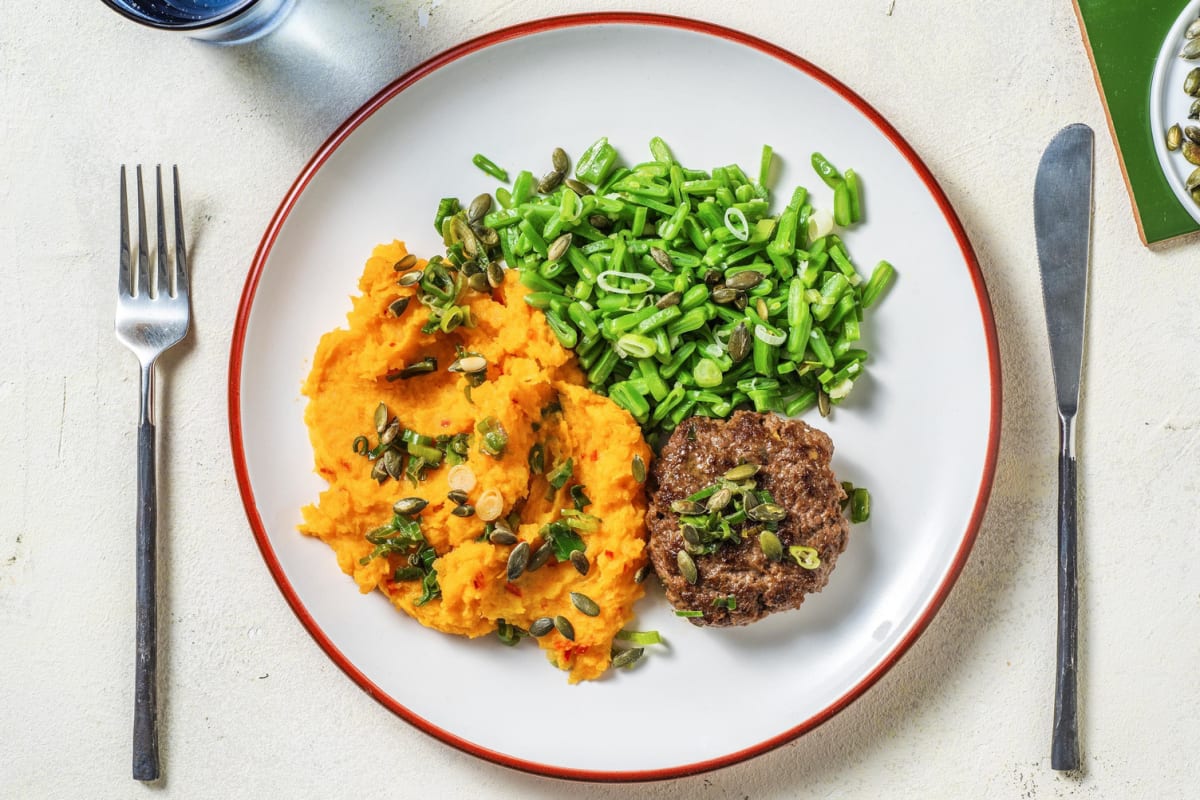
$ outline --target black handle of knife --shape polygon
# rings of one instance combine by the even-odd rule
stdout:
[[[1053,770],[1076,770],[1079,766],[1079,744],[1077,710],[1077,643],[1078,621],[1077,570],[1077,494],[1076,459],[1074,449],[1074,417],[1060,414],[1059,504],[1058,513],[1058,616],[1056,685],[1051,757]]]

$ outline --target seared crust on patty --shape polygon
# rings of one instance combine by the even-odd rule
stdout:
[[[647,516],[650,559],[666,590],[666,596],[676,609],[702,611],[704,616],[690,618],[697,625],[744,625],[774,612],[800,607],[806,594],[823,589],[839,555],[846,547],[849,524],[841,508],[845,493],[829,466],[834,446],[827,435],[799,420],[740,410],[727,421],[697,416],[679,424],[653,464],[650,501]],[[693,586],[680,573],[676,557],[684,547],[678,515],[671,511],[671,505],[711,485],[728,470],[747,461],[759,465],[758,488],[768,490],[788,514],[775,531],[785,550],[783,560],[770,562],[759,545],[755,522],[741,523],[744,534],[739,544],[726,544],[713,553],[693,556],[699,578]],[[786,553],[793,544],[816,548],[821,565],[807,570]],[[729,597],[735,598],[735,609],[724,608]]]

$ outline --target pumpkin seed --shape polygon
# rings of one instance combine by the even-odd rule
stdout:
[[[404,273],[398,280],[398,285],[402,287],[409,287],[417,284],[423,279],[424,275],[423,270],[414,270]]]
[[[639,661],[642,657],[644,652],[644,648],[628,648],[621,651],[612,657],[611,668],[618,669],[630,667]]]
[[[477,373],[486,371],[487,367],[487,361],[483,356],[475,355],[466,355],[459,358],[449,366],[449,371],[453,372],[472,373]]]
[[[488,280],[486,273],[482,272],[478,272],[467,277],[467,284],[470,289],[477,292],[489,292],[492,288]]]
[[[562,636],[570,641],[574,641],[575,637],[575,632],[572,624],[565,616],[557,615],[553,620],[553,626]]]
[[[571,189],[580,197],[593,194],[592,189],[582,182],[573,178],[564,178],[564,184]]]
[[[537,191],[542,194],[550,194],[561,182],[564,177],[564,172],[553,170],[544,175],[537,185]]]
[[[499,246],[499,234],[492,228],[480,225],[472,228],[478,241],[486,248],[494,248]]]
[[[393,269],[397,272],[401,272],[409,270],[416,264],[417,258],[415,255],[410,253],[405,256],[393,265]]]
[[[490,194],[484,193],[477,196],[471,203],[468,208],[467,215],[467,221],[473,224],[481,220],[491,210],[492,204],[492,198]]]
[[[671,505],[671,511],[677,514],[690,516],[699,515],[706,513],[705,507],[697,502],[686,500],[676,500]]]
[[[710,297],[714,303],[725,305],[734,303],[740,294],[739,290],[726,286],[720,286],[712,291]]]
[[[727,279],[725,283],[726,287],[733,289],[744,291],[756,287],[765,278],[764,274],[755,270],[749,270],[739,273]]]
[[[409,516],[420,513],[429,503],[423,498],[413,496],[400,499],[393,504],[393,512],[398,515]]]
[[[646,464],[640,455],[636,454],[633,457],[631,470],[633,478],[637,484],[644,484],[646,477]]]
[[[569,231],[561,235],[552,242],[548,249],[547,261],[552,262],[558,261],[567,251],[571,245],[573,240],[573,235]]]
[[[739,322],[731,334],[728,345],[728,355],[735,364],[743,361],[750,353],[752,349],[752,339],[748,326],[743,322]]]
[[[554,627],[554,620],[549,617],[540,617],[531,624],[528,632],[532,637],[539,638],[549,633]]]
[[[1189,108],[1188,119],[1193,120],[1200,119],[1200,99],[1195,100]]]
[[[409,304],[411,297],[400,297],[388,305],[388,310],[393,316],[397,317],[401,316]]]
[[[671,291],[664,295],[655,303],[655,307],[659,309],[663,309],[680,304],[682,297],[682,293],[678,291]]]
[[[1191,198],[1196,204],[1200,205],[1200,188],[1191,191]]]
[[[381,459],[384,469],[389,476],[395,479],[399,478],[403,472],[402,467],[402,460],[400,454],[394,450],[389,450],[385,451]]]
[[[724,509],[732,501],[733,495],[731,490],[727,488],[721,488],[709,497],[706,507],[709,512],[718,512]]]
[[[561,147],[557,147],[552,151],[551,158],[553,167],[557,171],[565,173],[569,168],[570,164],[569,159],[565,151]]]
[[[727,470],[722,477],[725,480],[733,482],[743,481],[756,475],[762,467],[757,464],[747,462]]]
[[[385,427],[380,434],[379,442],[382,447],[386,447],[391,444],[394,439],[399,435],[402,429],[398,419],[393,418]]]
[[[375,462],[372,468],[371,477],[381,484],[385,482],[389,477],[389,475],[382,459]],[[390,453],[394,451],[386,451]]]
[[[680,529],[681,536],[686,543],[693,546],[700,546],[702,542],[698,528],[694,525],[685,523]]]
[[[1187,126],[1184,130],[1184,135],[1193,142],[1200,143],[1200,127],[1196,126]]]
[[[510,530],[497,528],[489,534],[489,541],[493,544],[501,546],[511,545],[517,543],[517,537]]]
[[[581,550],[576,549],[571,552],[569,557],[572,564],[580,574],[586,576],[590,569],[590,563],[585,553]]]
[[[649,253],[653,261],[664,270],[669,273],[674,273],[674,265],[672,260],[667,252],[661,248],[653,246],[649,248]]]
[[[680,550],[677,554],[677,565],[681,574],[689,584],[694,585],[698,582],[698,571],[695,563],[691,556],[684,550]]]
[[[768,530],[764,530],[759,535],[759,544],[765,556],[772,562],[777,562],[781,560],[783,556],[783,549],[782,544],[778,536],[774,533]]]
[[[504,282],[505,277],[504,270],[498,262],[489,262],[486,272],[489,285],[493,288],[499,288]]]
[[[588,616],[593,617],[599,616],[600,608],[598,604],[585,594],[578,592],[570,592],[569,596],[573,605],[582,613]]]
[[[554,548],[549,542],[545,542],[531,555],[526,570],[530,572],[535,571],[545,565],[549,559],[553,554]]]
[[[451,513],[455,516],[462,518],[468,517],[474,515],[475,511],[475,507],[468,503],[463,503],[465,504],[458,505],[451,510]]]
[[[650,563],[643,564],[635,573],[634,578],[635,584],[640,584],[646,579],[652,570],[652,567]]]
[[[1200,187],[1200,167],[1197,167],[1189,176],[1186,180],[1185,185],[1188,191],[1191,192]]]
[[[817,403],[819,412],[822,417],[828,417],[830,412],[831,406],[829,395],[822,389],[818,389]]]
[[[1180,57],[1189,60],[1193,60],[1200,59],[1200,38],[1193,38],[1187,42],[1183,49],[1180,53]]]
[[[1186,160],[1190,163],[1194,165],[1200,166],[1200,144],[1189,140],[1184,142],[1182,146],[1182,152]],[[1194,41],[1200,42],[1200,39]]]
[[[447,492],[447,498],[449,499],[457,505],[461,505],[467,502],[468,498],[468,493],[460,489],[455,489]]]
[[[1192,39],[1200,37],[1200,19],[1197,19],[1188,26],[1184,33],[1185,39]]]
[[[1183,132],[1180,124],[1174,124],[1168,130],[1166,136],[1166,146],[1169,151],[1177,151],[1181,146],[1183,138]]]
[[[507,577],[509,581],[516,581],[526,570],[530,560],[530,544],[526,541],[522,541],[511,551],[507,561]]]
[[[588,223],[601,232],[607,232],[613,228],[613,222],[606,215],[600,214],[593,214],[588,217]]]
[[[389,412],[385,403],[380,402],[374,412],[373,420],[377,434],[382,434],[387,427],[389,419]]]
[[[1191,70],[1184,79],[1184,90],[1186,94],[1193,96],[1200,95],[1200,67]]]
[[[761,522],[779,522],[784,520],[787,516],[787,512],[785,508],[775,503],[768,502],[760,504],[748,509],[747,514],[753,520]]]

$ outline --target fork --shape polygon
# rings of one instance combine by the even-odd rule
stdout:
[[[156,168],[157,200],[157,274],[152,282],[151,275],[141,165],[136,167],[138,230],[136,266],[131,260],[126,177],[124,164],[120,170],[120,259],[115,329],[117,338],[136,355],[140,363],[140,410],[138,432],[136,543],[136,644],[132,777],[143,782],[159,778],[157,719],[157,614],[156,563],[157,539],[156,441],[154,419],[154,367],[158,356],[184,338],[189,328],[190,310],[187,262],[177,166],[173,170],[175,240],[173,286],[169,269],[161,165]]]

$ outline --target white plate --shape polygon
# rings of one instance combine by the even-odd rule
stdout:
[[[1183,10],[1166,36],[1155,65],[1150,94],[1150,112],[1151,136],[1160,165],[1169,184],[1182,205],[1195,220],[1200,224],[1200,205],[1193,201],[1185,187],[1186,179],[1196,167],[1188,162],[1181,153],[1168,151],[1165,144],[1165,132],[1174,124],[1200,126],[1200,121],[1187,120],[1187,112],[1195,98],[1184,94],[1183,87],[1185,78],[1192,68],[1200,67],[1200,60],[1190,61],[1180,58],[1179,54],[1185,42],[1184,33],[1189,24],[1200,17],[1200,0],[1192,0]]]
[[[231,353],[229,398],[234,459],[247,514],[267,564],[303,624],[337,664],[384,706],[447,743],[502,764],[554,776],[600,780],[647,780],[703,771],[750,757],[810,730],[846,706],[886,671],[926,627],[968,557],[990,489],[999,438],[1000,374],[996,336],[984,282],[964,231],[928,170],[895,130],[845,86],[795,55],[734,31],[672,18],[617,13],[559,18],[499,31],[451,50],[396,81],[346,122],[305,167],[268,228],[246,284]],[[807,163],[814,150],[863,176],[867,222],[845,234],[851,252],[866,270],[885,257],[896,265],[900,278],[866,325],[871,374],[829,421],[810,415],[835,441],[838,476],[871,488],[875,505],[871,523],[856,526],[828,588],[795,611],[738,630],[699,629],[674,616],[657,590],[638,605],[637,628],[658,630],[670,641],[633,670],[574,687],[532,647],[505,648],[489,638],[472,642],[426,630],[397,612],[379,595],[361,596],[325,544],[296,533],[300,507],[315,500],[323,484],[314,473],[299,388],[321,333],[342,324],[363,263],[376,243],[401,237],[420,255],[439,251],[431,219],[441,195],[469,197],[497,186],[470,163],[480,150],[507,169],[542,168],[555,145],[577,155],[599,135],[607,135],[627,158],[641,158],[652,135],[662,135],[686,165],[756,164],[764,142],[782,158],[778,195],[802,183],[827,207],[833,199]],[[615,89],[607,99],[596,95],[597,85]]]

